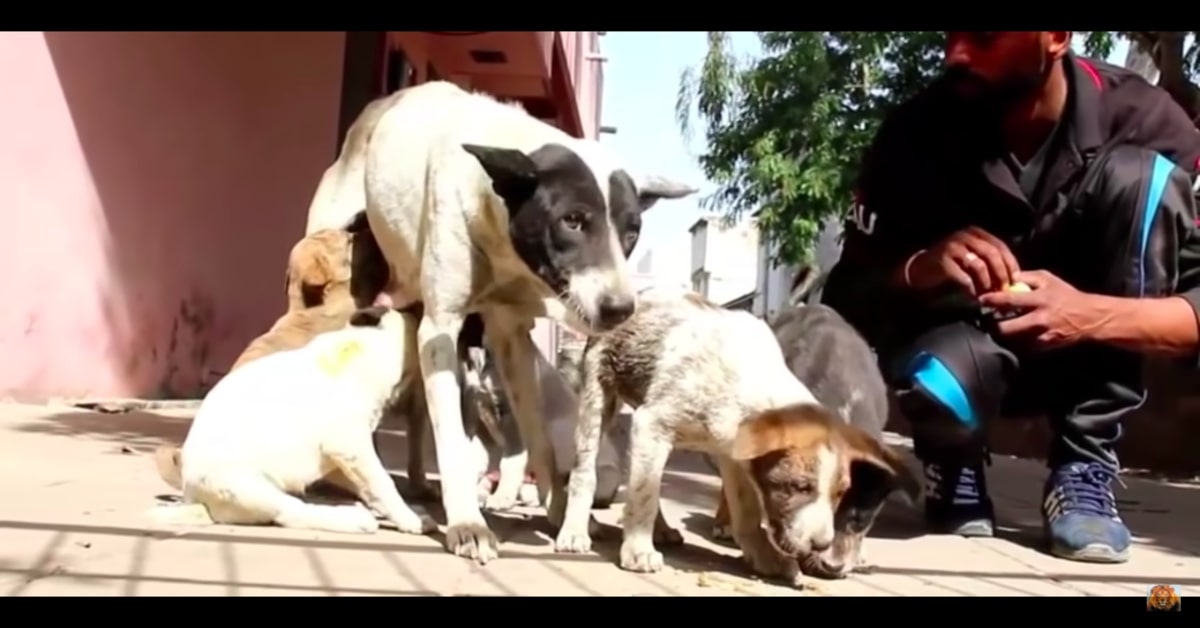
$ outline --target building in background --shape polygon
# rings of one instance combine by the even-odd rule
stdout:
[[[740,302],[748,293],[755,291],[759,240],[759,231],[753,219],[745,219],[730,224],[719,216],[711,215],[698,219],[689,230],[691,237],[690,273],[691,289],[715,303],[724,305],[733,302]]]
[[[756,315],[764,318],[772,316],[782,306],[786,304],[790,295],[792,283],[799,269],[798,265],[788,264],[776,265],[773,260],[777,252],[777,246],[764,236],[759,244],[757,264],[757,285],[754,301],[750,309]],[[839,258],[841,250],[842,221],[831,219],[826,222],[819,235],[814,256],[814,260],[822,272],[828,272]]]
[[[283,273],[289,248],[303,235],[307,209],[321,173],[334,160],[344,132],[368,101],[393,90],[437,78],[520,101],[531,113],[579,137],[595,137],[599,127],[603,61],[597,32],[9,32],[0,34],[0,79],[17,86],[0,104],[0,133],[6,140],[0,156],[0,183],[6,192],[0,264],[19,271],[8,276],[9,301],[0,312],[0,396],[31,401],[98,396],[187,397],[203,391],[284,309]],[[553,330],[541,324],[536,338],[544,350],[553,351]]]

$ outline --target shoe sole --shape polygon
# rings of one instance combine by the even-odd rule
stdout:
[[[966,538],[989,538],[994,537],[994,526],[991,522],[985,521],[973,521],[951,528],[930,526],[929,530],[935,534],[954,535]]]
[[[1129,555],[1129,550],[1117,551],[1111,547],[1101,544],[1092,544],[1077,550],[1069,549],[1057,544],[1052,544],[1050,553],[1055,557],[1080,562],[1111,564],[1123,563],[1128,561]]]

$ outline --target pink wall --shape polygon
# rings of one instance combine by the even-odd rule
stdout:
[[[267,327],[283,308],[286,251],[302,235],[305,212],[318,177],[331,160],[336,136],[344,36],[340,33],[70,33],[11,32],[0,34],[0,83],[10,86],[0,104],[0,188],[6,192],[0,254],[9,301],[0,310],[0,395],[31,400],[53,397],[189,395],[230,364],[248,340]]]
[[[558,32],[559,40],[564,48],[569,74],[585,137],[596,139],[601,121],[601,106],[603,86],[603,62],[600,58],[600,35],[596,32]]]

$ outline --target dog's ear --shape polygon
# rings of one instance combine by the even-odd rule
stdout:
[[[734,460],[743,462],[756,459],[769,453],[789,448],[806,449],[828,438],[836,418],[831,417],[828,410],[815,403],[807,403],[768,411],[743,421],[738,427],[731,454]]]
[[[370,307],[360,308],[354,311],[349,320],[350,326],[357,327],[377,327],[390,308],[383,306],[375,305]]]
[[[347,233],[355,234],[363,232],[369,232],[370,228],[365,209],[355,214],[351,220],[347,224],[344,229]]]
[[[652,176],[645,176],[636,181],[640,206],[643,211],[647,210],[660,200],[665,199],[677,199],[686,197],[698,191],[696,188],[664,177]]]
[[[536,165],[525,153],[515,149],[492,147],[463,143],[462,148],[476,158],[492,181],[493,190],[513,209],[518,208],[535,193],[538,183],[538,175]]]
[[[922,493],[921,483],[911,467],[889,446],[857,427],[844,423],[839,423],[836,432],[846,449],[852,464],[868,464],[885,472],[892,478],[897,488],[901,489],[909,500],[914,504],[918,503]]]
[[[821,273],[819,267],[814,264],[810,264],[804,266],[799,269],[793,280],[788,304],[794,307],[802,304],[806,302],[810,296],[813,288],[817,283]]]

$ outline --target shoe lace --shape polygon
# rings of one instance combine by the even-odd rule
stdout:
[[[1116,499],[1111,486],[1114,481],[1119,479],[1116,472],[1100,464],[1072,464],[1059,471],[1055,489],[1060,493],[1064,513],[1071,513],[1112,517],[1117,515]]]
[[[983,499],[979,474],[983,472],[981,468],[966,467],[950,469],[937,464],[927,464],[924,469],[926,480],[926,494],[935,499],[950,497],[957,503],[977,503]],[[956,481],[950,483],[951,478]]]

